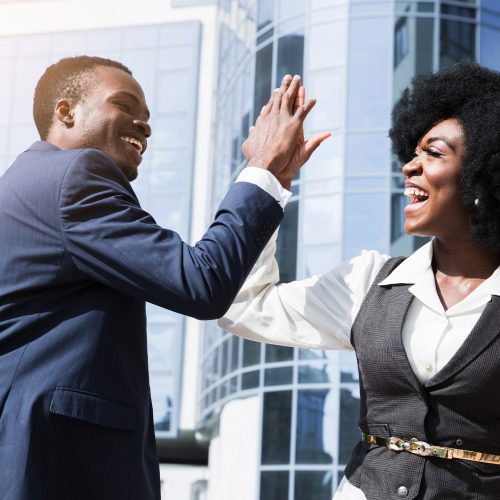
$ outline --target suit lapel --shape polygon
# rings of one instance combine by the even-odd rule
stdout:
[[[433,377],[424,385],[427,388],[437,385],[447,380],[473,361],[500,333],[500,296],[493,295],[491,300],[487,305],[479,319],[469,335],[455,354],[445,366]]]

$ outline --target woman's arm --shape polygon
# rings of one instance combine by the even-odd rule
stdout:
[[[363,251],[361,255],[337,266],[325,274],[285,284],[275,285],[279,280],[279,270],[275,257],[276,241],[277,233],[275,233],[261,255],[229,310],[219,321],[219,326],[225,330],[247,339],[281,345],[320,349],[352,349],[350,342],[351,327],[362,301],[378,272],[388,257],[375,251],[368,252]]]

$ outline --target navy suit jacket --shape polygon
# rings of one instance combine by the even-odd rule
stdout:
[[[257,186],[243,182],[232,185],[206,235],[194,246],[186,245],[176,233],[157,225],[151,215],[143,211],[125,175],[106,155],[94,149],[62,150],[45,142],[37,142],[21,155],[0,179],[0,499],[5,500],[91,500],[96,499],[145,500],[161,498],[149,388],[146,337],[145,301],[200,319],[218,318],[226,311],[269,237],[281,221],[283,210],[271,196]]]

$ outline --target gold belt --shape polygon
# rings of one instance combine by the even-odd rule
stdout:
[[[391,450],[398,452],[407,452],[422,456],[431,456],[448,459],[459,459],[491,464],[500,465],[500,455],[496,455],[446,447],[431,445],[423,441],[420,441],[415,438],[409,440],[405,440],[397,437],[383,438],[363,433],[362,440],[366,443],[371,444],[375,444],[386,447]]]

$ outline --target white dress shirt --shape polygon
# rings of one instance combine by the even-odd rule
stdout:
[[[365,251],[359,256],[339,265],[323,275],[285,284],[275,285],[279,280],[278,266],[274,257],[276,242],[276,233],[264,250],[228,312],[219,322],[220,328],[250,340],[289,346],[319,349],[340,349],[353,350],[350,341],[351,326],[358,312],[362,301],[380,269],[389,257],[374,251]],[[453,356],[467,337],[493,294],[500,295],[500,268],[463,300],[445,311],[437,295],[432,268],[432,243],[428,243],[405,260],[380,284],[401,283],[412,284],[409,290],[415,297],[406,316],[402,332],[403,342],[411,367],[422,384],[435,375]],[[344,477],[333,500],[366,500],[364,494]]]

